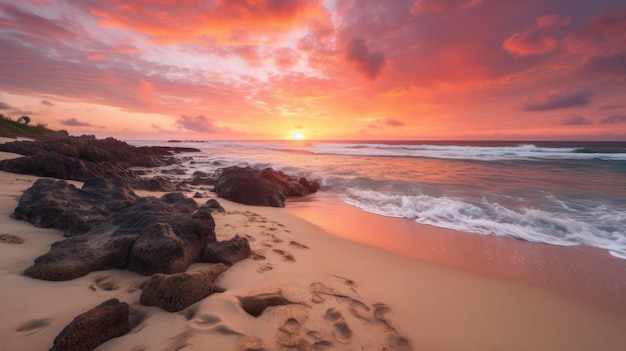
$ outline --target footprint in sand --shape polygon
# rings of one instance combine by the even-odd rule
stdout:
[[[259,273],[263,273],[269,271],[273,269],[273,266],[269,265],[264,265],[258,268],[257,271]]]
[[[0,243],[15,244],[21,244],[25,241],[23,239],[18,236],[11,234],[6,233],[4,234],[0,234]]]
[[[94,282],[95,286],[103,290],[107,291],[111,291],[116,290],[119,288],[118,284],[119,280],[116,278],[110,275],[99,275],[94,278]],[[90,288],[95,291],[96,290],[93,284],[92,286],[91,284]]]
[[[282,346],[292,349],[301,350],[326,351],[332,351],[334,347],[333,343],[322,338],[321,333],[309,330],[302,334],[301,331],[303,330],[302,325],[296,318],[288,318],[278,330],[277,342]]]
[[[253,251],[251,257],[252,255],[253,260],[265,260],[266,258],[263,251]]]
[[[347,324],[344,317],[339,311],[334,308],[329,308],[326,313],[324,318],[333,325],[333,334],[335,338],[339,341],[343,343],[349,342],[352,336],[352,331]]]
[[[289,245],[296,248],[301,249],[309,249],[309,247],[303,244],[299,243],[295,241],[290,241]]]
[[[25,334],[26,335],[30,335],[38,332],[44,329],[50,325],[51,321],[52,320],[45,318],[47,319],[42,319],[32,320],[25,323],[20,326],[16,329],[17,331]]]
[[[262,347],[262,341],[257,337],[245,336],[243,336],[237,339],[237,343],[241,351],[266,351],[266,349]]]
[[[296,347],[306,341],[298,337],[299,331],[301,327],[300,322],[293,318],[288,318],[279,329],[279,334],[277,338],[277,341],[280,345],[291,348]]]
[[[231,328],[223,324],[221,319],[219,316],[208,314],[203,314],[189,321],[188,324],[190,328],[196,331],[213,332],[222,335],[243,335],[242,333]]]
[[[284,260],[290,262],[294,262],[296,261],[293,255],[290,253],[281,249],[273,249],[272,251],[282,256]]]

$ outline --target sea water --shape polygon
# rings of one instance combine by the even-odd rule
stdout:
[[[626,259],[626,142],[486,142],[362,141],[315,142],[277,141],[239,142],[209,141],[172,143],[151,141],[135,141],[133,145],[163,145],[193,147],[203,152],[181,155],[191,157],[186,167],[207,172],[234,165],[262,168],[268,167],[319,181],[324,192],[366,212],[477,234],[501,236],[561,246],[586,245],[608,250],[615,257]]]

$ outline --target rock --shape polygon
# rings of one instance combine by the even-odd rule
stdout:
[[[112,138],[98,139],[92,136],[75,137],[71,136],[50,140],[22,141],[0,144],[0,151],[11,152],[27,156],[22,158],[0,161],[0,170],[25,174],[83,181],[92,177],[115,178],[133,178],[137,176],[127,168],[134,167],[152,167],[176,164],[180,162],[171,154],[179,152],[199,152],[200,150],[188,148],[160,147],[135,147]]]
[[[169,312],[177,312],[208,296],[215,291],[214,280],[228,268],[223,264],[217,264],[212,266],[199,269],[191,272],[187,272],[169,275],[159,273],[152,275],[143,288],[140,298],[140,303],[147,306],[157,306]]]
[[[266,308],[273,306],[277,306],[291,304],[293,303],[284,298],[283,296],[278,293],[262,293],[254,296],[238,297],[240,304],[244,311],[253,316],[256,317],[260,316]]]
[[[37,176],[83,181],[89,178],[97,177],[110,178],[132,178],[136,177],[133,171],[127,170],[118,166],[108,162],[94,163],[56,153],[47,153],[43,154],[4,160],[0,161],[0,170],[21,174],[29,174]]]
[[[245,204],[262,206],[283,207],[285,199],[290,196],[304,196],[316,192],[320,186],[316,183],[310,183],[306,179],[302,178],[298,180],[280,171],[275,171],[271,168],[267,168],[260,171],[248,167],[244,168],[236,166],[219,169],[217,179],[214,186],[214,190],[218,196],[226,199]]]
[[[171,193],[158,198],[137,196],[122,180],[89,179],[80,190],[64,181],[40,179],[24,193],[12,217],[30,222],[36,226],[62,229],[68,238],[53,244],[49,252],[35,259],[35,264],[25,271],[26,276],[49,280],[65,280],[77,278],[92,271],[112,268],[127,269],[140,274],[149,275],[156,273],[182,273],[190,264],[202,261],[207,245],[216,241],[214,229],[215,225],[208,206],[198,207],[195,201],[179,193]]]
[[[92,350],[101,344],[115,337],[121,336],[127,333],[131,330],[131,325],[129,319],[130,309],[127,303],[121,302],[117,299],[111,299],[77,316],[74,320],[63,329],[55,339],[52,347],[49,351],[87,351]]]
[[[180,168],[178,169],[167,169],[161,170],[161,173],[165,174],[178,175],[185,175],[187,174],[185,170]]]
[[[202,259],[203,262],[214,263],[223,263],[228,265],[232,265],[251,256],[251,250],[249,244],[248,239],[244,237],[236,236],[235,237],[227,241],[216,242],[207,244],[204,255]]]
[[[165,177],[159,176],[149,178],[145,178],[127,179],[127,183],[134,189],[139,190],[166,192],[176,191],[176,187],[174,183],[169,179]]]
[[[209,199],[208,201],[207,199],[206,206],[208,206],[211,210],[211,212],[217,211],[217,212],[221,213],[225,212],[225,209],[221,206],[217,200],[213,199]]]

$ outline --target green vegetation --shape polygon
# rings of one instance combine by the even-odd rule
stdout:
[[[13,138],[17,137],[36,138],[49,133],[55,133],[55,131],[48,129],[46,123],[37,123],[36,126],[29,126],[31,119],[27,116],[20,117],[17,121],[13,121],[11,117],[0,114],[0,136]]]

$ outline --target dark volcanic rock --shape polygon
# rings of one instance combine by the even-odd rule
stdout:
[[[110,268],[126,269],[145,275],[157,273],[176,273],[184,271],[190,264],[200,261],[205,255],[207,245],[216,241],[214,229],[215,223],[207,206],[198,207],[195,202],[178,193],[167,194],[160,198],[138,196],[121,180],[90,179],[79,189],[64,181],[40,179],[24,193],[12,217],[30,222],[36,226],[62,229],[69,238],[53,244],[49,252],[37,258],[34,265],[28,268],[24,274],[36,278],[50,280],[65,280],[77,278],[92,271]]]
[[[125,169],[132,167],[149,167],[171,165],[180,162],[171,154],[175,152],[191,152],[200,150],[187,148],[159,147],[135,147],[112,138],[98,139],[92,136],[83,136],[79,137],[65,137],[52,140],[22,141],[0,144],[0,151],[17,153],[28,157],[24,158],[0,161],[0,169],[10,172],[77,180],[81,181],[94,177],[112,178],[117,177],[135,177],[134,172]]]
[[[158,176],[150,178],[146,178],[126,179],[127,183],[134,189],[140,190],[155,191],[170,192],[176,190],[176,185],[166,177]]]
[[[247,258],[251,255],[251,250],[247,238],[238,236],[236,236],[228,241],[224,241],[213,243],[209,243],[206,248],[204,256],[202,259],[203,262],[216,263],[223,263],[228,265],[232,265],[239,261]]]
[[[284,207],[284,202],[287,197],[294,196],[304,196],[316,192],[319,188],[319,184],[310,182],[304,178],[296,179],[280,171],[275,171],[271,168],[267,168],[260,171],[249,167],[245,168],[234,166],[219,170],[217,179],[214,186],[214,190],[218,196],[226,199],[245,204],[252,205],[279,207]]]
[[[214,284],[215,279],[228,268],[222,264],[218,264],[212,266],[199,269],[191,272],[187,272],[169,275],[159,273],[152,275],[143,288],[140,298],[140,303],[147,306],[157,306],[169,312],[177,312],[206,297],[216,291]]]
[[[65,327],[55,339],[52,347],[49,351],[87,351],[92,350],[101,344],[111,339],[128,333],[131,329],[131,324],[129,318],[130,310],[128,304],[115,299],[111,299],[90,310],[77,316],[72,322]]]
[[[50,177],[62,179],[83,180],[96,177],[111,178],[132,178],[136,176],[133,171],[124,169],[109,162],[94,163],[52,152],[48,153],[5,160],[0,161],[0,170],[21,174],[28,174],[45,177]]]
[[[209,199],[208,201],[207,199],[206,206],[207,206],[211,209],[212,213],[214,211],[221,213],[225,212],[226,210],[221,206],[217,200],[213,199]]]

